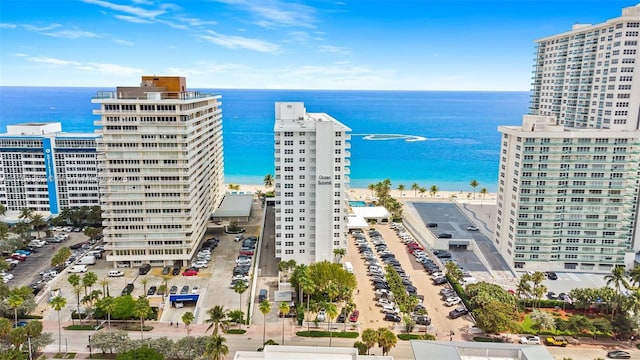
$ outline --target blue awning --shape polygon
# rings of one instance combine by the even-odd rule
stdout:
[[[182,295],[170,295],[170,299],[169,297],[170,302],[183,301],[190,301],[197,302],[199,298],[199,294],[186,294]]]

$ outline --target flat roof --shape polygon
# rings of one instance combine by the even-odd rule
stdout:
[[[479,342],[439,341],[410,340],[415,359],[423,359],[474,360],[498,359],[505,360],[553,360],[554,358],[544,346],[536,346],[516,344]]]
[[[369,226],[366,220],[361,216],[354,215],[350,215],[348,218],[348,229],[365,229],[369,227]]]
[[[224,197],[221,204],[213,213],[213,217],[246,217],[250,216],[252,206],[253,198],[254,198],[253,194],[239,194],[227,193]]]
[[[389,212],[385,207],[379,206],[364,206],[362,207],[353,207],[351,208],[354,214],[361,217],[366,218],[387,218],[391,216]]]

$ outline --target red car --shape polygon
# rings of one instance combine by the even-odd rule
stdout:
[[[11,258],[17,260],[21,261],[25,261],[27,257],[21,254],[15,253],[11,255]]]
[[[197,276],[198,274],[198,272],[192,269],[186,269],[182,274],[182,276]]]
[[[359,310],[354,310],[351,314],[349,318],[349,321],[352,322],[357,322],[359,317]]]
[[[248,256],[254,255],[254,251],[251,249],[241,249],[239,252],[240,255],[250,255]]]

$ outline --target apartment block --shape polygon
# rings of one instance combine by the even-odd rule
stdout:
[[[172,265],[176,262],[186,264],[193,257],[206,231],[206,225],[212,213],[222,200],[224,189],[221,97],[187,90],[185,77],[143,76],[139,87],[117,87],[116,91],[100,91],[92,101],[100,107],[93,112],[102,118],[94,123],[102,136],[98,143],[101,201],[106,249],[111,250],[106,260],[120,266],[138,266],[147,262],[154,266]]]
[[[307,113],[303,103],[297,102],[277,102],[275,106],[275,168],[276,236],[275,256],[283,261],[294,259],[298,264],[307,264],[325,260],[334,261],[334,249],[347,249],[347,229],[350,153],[350,133],[351,129],[325,113]]]
[[[515,270],[596,272],[607,273],[615,266],[633,267],[640,247],[638,237],[637,206],[640,155],[640,95],[639,56],[640,6],[623,9],[622,16],[596,25],[574,25],[571,31],[537,40],[530,113],[524,116],[522,126],[501,126],[497,129],[502,135],[494,244]]]
[[[8,212],[18,212],[25,208],[45,214],[56,215],[65,208],[99,205],[96,141],[99,136],[95,134],[67,133],[62,131],[61,122],[50,123],[26,123],[7,126],[7,132],[0,135],[0,203],[4,205]]]

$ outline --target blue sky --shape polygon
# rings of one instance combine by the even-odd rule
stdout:
[[[186,75],[188,88],[325,89],[437,90],[506,90],[529,91],[535,39],[570,30],[573,23],[599,23],[621,15],[621,8],[638,5],[638,0],[465,0],[307,0],[301,1],[253,0],[1,0],[0,5],[0,85],[35,86],[96,86],[113,88],[118,85],[138,85],[141,75]]]

